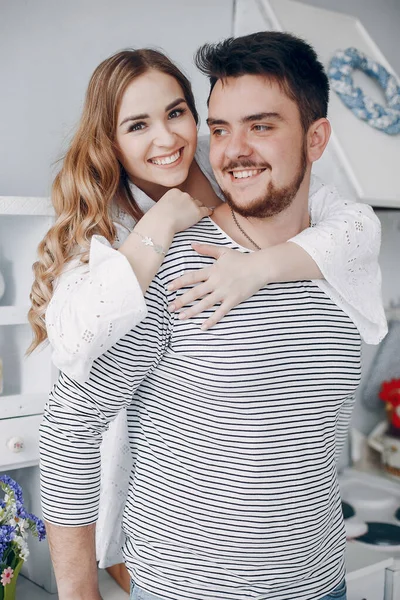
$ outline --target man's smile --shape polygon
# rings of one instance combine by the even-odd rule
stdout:
[[[266,170],[265,168],[260,168],[262,169],[251,169],[235,170],[229,171],[229,173],[231,177],[231,179],[235,180],[240,179],[247,179],[256,177]]]

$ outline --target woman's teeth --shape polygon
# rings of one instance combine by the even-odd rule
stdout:
[[[175,153],[167,157],[150,159],[150,161],[154,164],[159,165],[163,165],[170,164],[177,161],[181,155],[181,150],[179,150]]]
[[[253,170],[237,171],[233,171],[232,174],[234,178],[246,178],[251,177],[257,175],[262,172],[263,169],[259,169],[261,170]]]

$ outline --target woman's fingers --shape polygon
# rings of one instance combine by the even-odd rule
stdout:
[[[217,246],[210,244],[204,244],[195,242],[192,243],[192,247],[197,253],[215,258],[216,259],[220,258],[224,254],[226,253],[228,249],[223,247]]]
[[[204,216],[211,216],[213,213],[213,209],[209,207],[207,207],[203,205],[199,206],[200,213]]]
[[[237,302],[223,302],[214,312],[211,316],[204,321],[201,326],[201,330],[207,330],[219,322],[225,315],[229,313],[232,308],[237,305]]]
[[[184,287],[188,287],[207,280],[209,276],[210,267],[206,267],[195,271],[191,271],[180,277],[176,279],[170,284],[169,284],[167,289],[170,291],[178,290]]]
[[[193,306],[184,310],[184,311],[179,314],[179,319],[182,320],[190,318],[195,316],[214,306],[219,302],[217,294],[211,293],[197,303]]]
[[[184,293],[181,297],[175,299],[173,303],[167,307],[170,312],[175,312],[185,306],[189,305],[196,300],[200,299],[204,297],[209,294],[212,290],[208,283],[209,282],[205,282],[200,284]],[[198,314],[199,311],[193,312],[193,307],[186,310],[186,314],[191,310],[191,316],[194,314]]]

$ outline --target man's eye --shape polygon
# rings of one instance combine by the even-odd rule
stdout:
[[[267,125],[256,125],[252,128],[256,131],[262,132],[267,131],[271,129],[271,127]]]
[[[212,135],[215,136],[219,136],[217,137],[223,136],[227,134],[227,130],[219,128],[220,129],[215,129],[212,131]]]
[[[129,132],[134,131],[138,131],[142,130],[146,127],[146,123],[142,122],[138,122],[136,123],[132,123],[134,124],[130,125],[128,130]]]
[[[177,109],[175,109],[169,113],[168,117],[169,119],[173,119],[185,114],[186,110],[187,109],[181,108]]]

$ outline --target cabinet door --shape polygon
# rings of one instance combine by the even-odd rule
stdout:
[[[39,459],[39,426],[42,419],[41,414],[32,416],[4,419],[0,420],[0,471],[29,466],[37,464]]]
[[[347,582],[347,600],[384,600],[385,586],[385,568],[376,572],[370,574]],[[390,598],[385,598],[385,600],[393,600]]]
[[[42,412],[51,386],[57,375],[57,370],[52,366],[49,347],[38,349],[27,358],[26,351],[32,340],[32,331],[27,318],[30,301],[29,295],[33,279],[32,264],[37,258],[37,246],[53,222],[52,207],[47,198],[34,198],[6,197],[0,196],[0,271],[4,284],[0,301],[0,357],[2,365],[0,388],[0,420],[34,415]],[[8,435],[7,425],[0,437],[0,446],[4,449],[6,440],[3,435]],[[0,458],[0,465],[4,464],[2,452]]]
[[[385,591],[385,595],[384,600],[400,600],[400,570],[395,570],[395,568],[390,568],[386,570]]]

